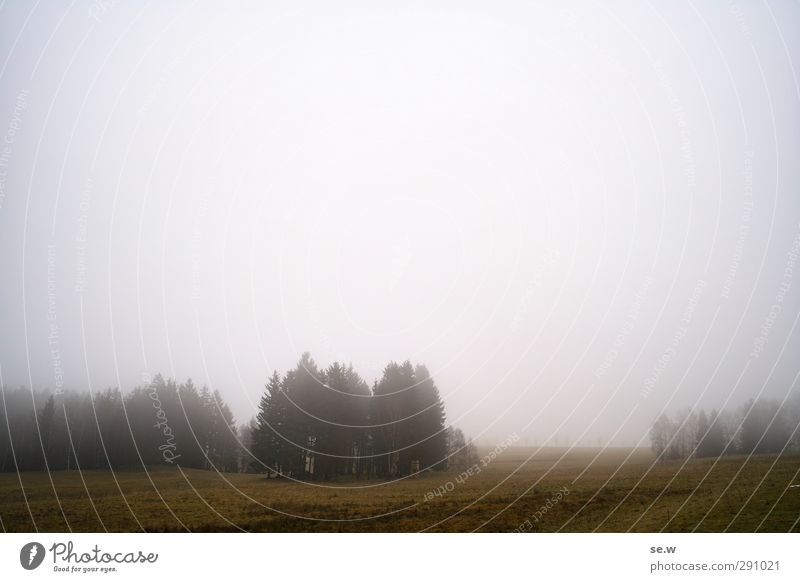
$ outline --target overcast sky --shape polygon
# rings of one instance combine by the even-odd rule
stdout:
[[[250,419],[270,371],[289,369],[306,350],[321,364],[350,361],[371,385],[389,359],[427,363],[445,400],[449,420],[485,443],[517,433],[533,441],[637,443],[660,410],[738,405],[756,394],[782,399],[795,384],[800,362],[800,114],[800,7],[797,3],[637,2],[588,3],[476,2],[268,2],[238,9],[227,2],[78,2],[0,3],[0,372],[5,386],[99,390],[113,385],[128,390],[156,372],[220,389],[239,421]]]

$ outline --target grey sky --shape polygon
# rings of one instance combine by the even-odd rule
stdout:
[[[156,372],[220,389],[241,421],[250,417],[269,372],[288,369],[306,349],[324,366],[336,359],[351,361],[369,383],[392,358],[427,363],[446,401],[449,420],[483,440],[500,440],[515,431],[540,441],[554,434],[569,441],[635,443],[663,407],[737,405],[754,394],[783,398],[798,373],[800,293],[800,168],[799,11],[797,2],[740,3],[614,2],[609,5],[512,2],[272,2],[258,8],[207,2],[142,8],[137,2],[5,3],[0,10],[0,367],[5,385],[77,388],[131,387]]]

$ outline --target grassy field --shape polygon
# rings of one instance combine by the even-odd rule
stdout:
[[[625,449],[566,451],[552,448],[539,451],[519,447],[506,450],[478,474],[457,481],[458,472],[436,473],[397,482],[365,481],[306,484],[248,474],[218,474],[214,472],[160,467],[147,472],[77,472],[0,474],[0,519],[4,531],[298,531],[460,531],[510,532],[520,527],[526,531],[636,531],[775,532],[800,531],[800,488],[788,486],[800,482],[800,457],[760,456],[702,460],[666,462],[653,465],[649,451]],[[429,494],[438,489],[442,495]]]

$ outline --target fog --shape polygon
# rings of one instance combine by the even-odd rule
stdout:
[[[568,8],[522,2],[275,2],[238,8],[208,1],[186,6],[82,1],[70,5],[5,2],[0,12],[0,384],[52,389],[131,389],[157,373],[220,390],[239,422],[250,420],[271,371],[287,371],[308,350],[318,363],[349,362],[371,384],[392,359],[426,363],[445,401],[448,421],[482,443],[496,442],[517,433],[526,443],[648,445],[647,432],[658,413],[688,407],[731,407],[759,395],[780,400],[797,388],[800,226],[800,88],[795,67],[800,48],[798,4],[578,3]]]

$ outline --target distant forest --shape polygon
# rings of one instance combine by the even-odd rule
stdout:
[[[684,459],[692,457],[713,457],[735,454],[800,453],[800,393],[796,393],[782,402],[766,399],[752,399],[734,411],[728,412],[684,410],[671,417],[666,414],[660,415],[651,428],[650,435],[652,449],[659,459]]]
[[[321,370],[306,352],[294,368],[281,377],[276,371],[268,381],[255,418],[239,427],[219,392],[197,387],[189,380],[180,385],[157,374],[152,381],[125,394],[116,388],[91,393],[68,392],[57,394],[22,389],[3,388],[0,403],[0,471],[33,471],[81,469],[137,469],[160,464],[225,471],[257,472],[306,480],[326,480],[341,477],[400,477],[423,471],[465,467],[475,459],[475,449],[460,430],[445,426],[445,410],[436,385],[424,365],[388,363],[381,378],[370,388],[351,366],[335,363]]]
[[[232,413],[219,394],[204,388],[198,390],[190,380],[180,385],[157,374],[150,383],[136,388],[124,395],[116,388],[91,393],[79,392],[65,392],[61,394],[34,392],[26,388],[4,389],[0,412],[0,468],[4,471],[91,469],[129,469],[165,463],[197,468],[216,468],[227,471],[239,469],[237,433]]]

